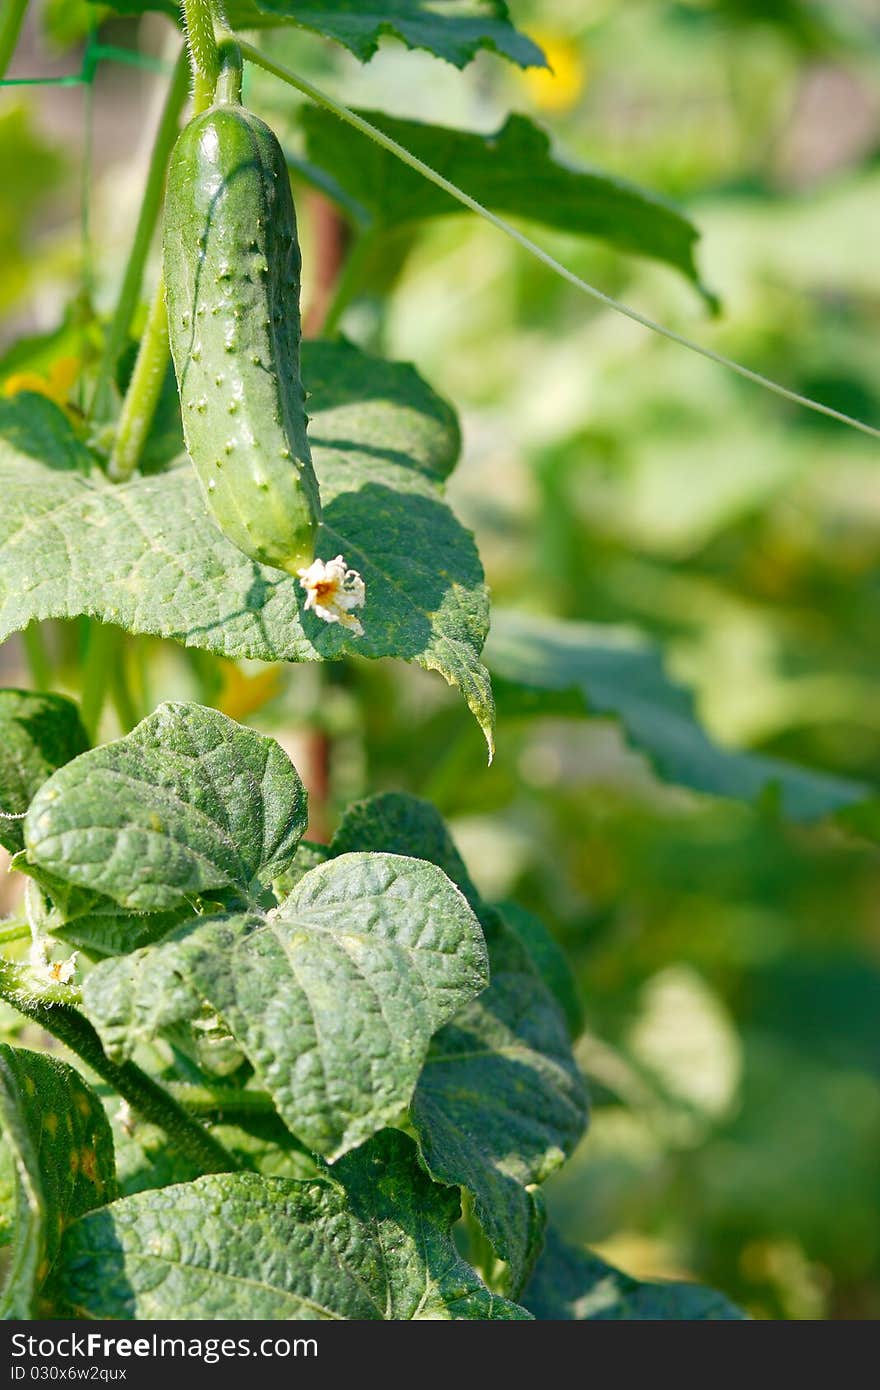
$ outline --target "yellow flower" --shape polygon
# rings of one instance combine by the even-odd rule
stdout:
[[[327,563],[317,558],[310,567],[298,571],[301,587],[307,592],[306,611],[313,610],[317,616],[329,623],[339,623],[358,636],[363,636],[363,626],[350,610],[364,606],[365,600],[365,583],[356,571],[346,568],[344,558],[340,555]]]
[[[2,392],[5,397],[11,397],[23,392],[33,392],[47,397],[64,409],[67,405],[71,391],[79,375],[81,364],[78,358],[67,356],[58,359],[51,365],[46,375],[28,371],[11,374],[3,383]]]
[[[555,114],[572,110],[586,85],[587,66],[582,50],[575,41],[562,35],[534,30],[529,34],[544,51],[550,68],[529,68],[519,75],[537,109]]]
[[[224,660],[221,664],[222,686],[217,705],[220,711],[239,722],[260,709],[279,694],[281,686],[281,668],[277,665],[270,665],[250,676],[235,662]]]

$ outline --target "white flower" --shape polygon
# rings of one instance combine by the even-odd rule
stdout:
[[[317,616],[329,623],[339,623],[359,637],[363,635],[363,626],[350,610],[363,607],[365,600],[365,584],[358,572],[346,568],[344,558],[340,555],[327,562],[317,559],[307,568],[298,570],[301,585],[308,595],[305,605],[305,610],[313,610]]]
[[[32,944],[29,962],[31,970],[37,977],[41,985],[48,986],[59,984],[64,985],[70,984],[76,974],[76,964],[79,952],[75,952],[65,960],[51,962],[48,957],[47,943],[42,939],[37,939]]]

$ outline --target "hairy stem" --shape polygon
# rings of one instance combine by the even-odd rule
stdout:
[[[193,101],[195,113],[199,113],[211,105],[220,69],[214,22],[219,18],[216,0],[183,0],[183,12],[193,80]]]
[[[20,919],[11,919],[0,923],[0,946],[6,945],[16,941],[30,938],[32,934],[31,926],[27,921]]]
[[[5,13],[0,22],[0,81],[4,77],[17,45],[27,6],[27,0],[5,0]]]
[[[108,476],[115,482],[124,482],[130,478],[138,466],[155,414],[169,362],[169,340],[164,285],[164,278],[160,276],[123,406],[112,454],[108,467]]]
[[[132,1062],[114,1063],[106,1055],[96,1031],[83,1015],[66,1003],[51,1003],[29,996],[23,973],[8,962],[0,962],[0,998],[67,1046],[89,1067],[117,1091],[128,1104],[148,1121],[162,1127],[179,1152],[194,1162],[203,1173],[232,1171],[238,1166],[232,1155],[220,1144],[161,1087]]]
[[[178,57],[160,118],[150,159],[146,183],[134,238],[113,317],[108,329],[90,413],[100,415],[106,405],[108,391],[114,369],[128,336],[141,289],[146,261],[162,208],[166,170],[171,150],[177,137],[180,117],[187,98],[189,86],[189,63],[186,49],[182,49]]]
[[[649,330],[727,369],[789,402],[823,415],[875,438],[880,438],[880,429],[791,390],[753,370],[656,322],[638,311],[606,294],[574,273],[505,220],[492,212],[401,145],[319,88],[282,65],[275,62],[249,43],[242,41],[240,45],[243,56],[309,97],[369,138],[511,239],[529,254],[587,296]]]

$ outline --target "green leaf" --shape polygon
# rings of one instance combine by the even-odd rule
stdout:
[[[264,916],[254,914],[202,920],[157,946],[97,966],[85,980],[84,995],[87,1010],[111,1055],[127,1055],[138,1040],[149,1040],[161,1029],[195,1016],[206,999],[224,1020],[290,1129],[308,1148],[333,1160],[401,1116],[412,1096],[433,1034],[487,983],[487,966],[483,934],[461,894],[435,866],[389,854],[347,854],[307,872],[281,906]]]
[[[266,13],[286,17],[344,45],[360,60],[366,62],[375,54],[382,36],[391,35],[400,39],[411,49],[422,48],[460,68],[466,66],[481,48],[491,49],[522,67],[546,66],[544,56],[534,42],[513,28],[505,0],[360,0],[356,6],[349,0],[257,0],[258,7]]]
[[[507,927],[527,953],[533,967],[555,999],[565,1017],[571,1037],[576,1039],[584,1028],[584,1015],[579,986],[565,952],[543,923],[531,913],[514,903],[499,904],[498,909]]]
[[[627,630],[496,611],[486,655],[494,676],[508,684],[512,707],[522,707],[522,696],[532,711],[542,709],[536,692],[565,695],[564,710],[617,717],[633,746],[648,756],[662,778],[698,791],[751,802],[774,790],[782,813],[793,820],[811,820],[862,802],[874,795],[868,786],[755,753],[728,748],[715,743],[699,724],[691,693],[666,675],[660,648]]]
[[[0,1044],[0,1121],[6,1153],[12,1156],[15,1172],[15,1218],[11,1256],[5,1288],[0,1301],[0,1318],[23,1319],[35,1316],[35,1299],[57,1255],[62,1232],[73,1219],[116,1196],[112,1136],[100,1101],[73,1068],[55,1058]]]
[[[488,596],[473,540],[441,500],[443,482],[457,460],[461,440],[453,411],[431,392],[411,367],[368,357],[347,344],[305,343],[303,376],[310,391],[310,436],[325,509],[317,552],[326,560],[341,552],[367,582],[361,639],[304,611],[305,595],[297,579],[255,564],[224,539],[206,513],[190,464],[114,487],[98,472],[61,411],[33,394],[0,403],[0,483],[5,497],[0,523],[0,641],[32,620],[89,614],[134,632],[155,634],[233,658],[297,661],[330,660],[347,653],[375,659],[391,656],[413,661],[459,687],[491,743],[494,711],[490,681],[478,658],[488,627]]]
[[[168,1144],[168,1136],[163,1130],[120,1106],[118,1096],[108,1091],[103,1098],[113,1132],[119,1190],[122,1196],[193,1180],[201,1175],[199,1167]],[[239,1123],[212,1123],[211,1133],[238,1161],[241,1168],[268,1176],[311,1179],[319,1175],[319,1161],[301,1148],[277,1116],[271,1113],[252,1115]]]
[[[491,1293],[457,1255],[450,1231],[459,1214],[457,1194],[433,1184],[419,1167],[414,1143],[405,1136],[389,1130],[338,1164],[332,1179],[302,1182],[243,1174],[203,1177],[194,1182],[130,1196],[77,1222],[66,1235],[55,1285],[58,1304],[88,1318],[152,1319],[306,1320],[523,1319],[525,1311]]]
[[[486,135],[391,117],[380,112],[363,110],[360,115],[496,213],[529,220],[573,234],[599,238],[622,251],[664,261],[700,285],[693,252],[700,233],[674,205],[640,187],[596,169],[571,165],[554,157],[548,134],[524,115],[512,114],[498,131]],[[291,158],[290,163],[346,208],[363,227],[388,228],[432,217],[464,212],[463,205],[365,136],[344,125],[324,109],[306,104],[298,115],[305,134],[306,160]]]
[[[536,44],[513,27],[505,0],[357,0],[271,0],[232,0],[223,7],[229,22],[234,28],[292,23],[339,42],[364,63],[374,55],[383,36],[399,38],[411,49],[424,49],[462,69],[483,49],[490,49],[522,67],[546,66],[546,59]],[[157,10],[176,17],[180,7],[171,0],[112,0],[112,8],[121,13],[136,14]]]
[[[12,816],[21,815],[26,811],[35,793],[52,773],[88,748],[88,741],[74,703],[60,696],[6,689],[0,691],[0,811]],[[0,844],[13,853],[21,849],[24,843],[22,822],[0,816]]]
[[[40,924],[43,929],[93,958],[113,956],[136,950],[161,939],[193,916],[193,904],[188,901],[173,909],[161,912],[131,913],[103,895],[64,885],[59,881],[48,888],[51,898]],[[50,880],[37,869],[36,877],[45,890]],[[26,863],[17,862],[15,867],[24,873],[34,872]],[[212,909],[200,901],[199,910],[206,912]]]
[[[537,1216],[527,1186],[541,1182],[562,1163],[583,1134],[588,1113],[585,1088],[572,1055],[569,1033],[560,1008],[533,968],[532,958],[493,910],[483,905],[440,816],[430,804],[402,794],[385,794],[354,806],[345,816],[331,847],[334,852],[352,849],[388,850],[416,854],[442,867],[464,892],[486,927],[490,949],[490,988],[460,1011],[434,1039],[412,1103],[412,1117],[429,1169],[438,1180],[466,1187],[473,1195],[476,1213],[498,1256],[509,1263],[512,1289],[520,1288],[534,1254]]]
[[[94,466],[92,455],[74,432],[67,418],[59,408],[42,395],[25,391],[0,401],[0,447],[4,459],[11,457],[21,460],[23,464],[39,461],[54,472],[88,474]]]
[[[616,1269],[591,1252],[578,1250],[565,1244],[551,1228],[548,1232],[545,1248],[524,1297],[524,1303],[538,1320],[742,1320],[745,1315],[722,1295],[708,1288],[681,1282],[641,1282]]]
[[[497,1254],[510,1264],[513,1290],[521,1287],[534,1252],[534,1213],[527,1187],[542,1182],[564,1162],[583,1134],[587,1117],[585,1089],[572,1058],[568,1031],[552,999],[538,990],[532,976],[493,970],[491,987],[434,1038],[413,1102],[412,1117],[429,1171],[439,1180],[463,1185],[473,1194],[476,1213]]]
[[[196,705],[165,703],[124,738],[81,755],[46,781],[32,802],[25,825],[28,860],[69,883],[101,894],[133,911],[166,911],[206,892],[225,890],[255,896],[291,863],[307,822],[306,795],[290,759],[273,739],[244,728],[218,712]]]
[[[337,855],[353,852],[384,852],[423,859],[439,867],[457,886],[475,911],[482,905],[479,894],[441,816],[431,803],[405,793],[389,792],[349,805],[334,836],[329,853]]]

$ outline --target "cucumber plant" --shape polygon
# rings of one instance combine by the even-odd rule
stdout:
[[[272,55],[264,30],[313,31],[367,61],[386,31],[461,68],[486,48],[525,68],[545,61],[499,0],[479,0],[464,13],[416,0],[372,4],[188,1],[131,257],[110,322],[90,321],[99,346],[81,362],[80,399],[59,398],[33,374],[0,399],[0,639],[24,630],[36,688],[0,690],[0,836],[21,889],[20,908],[1,926],[0,993],[9,1013],[0,1055],[5,1318],[733,1319],[742,1316],[724,1296],[692,1283],[638,1283],[548,1226],[541,1186],[582,1141],[589,1119],[578,985],[550,930],[520,907],[485,900],[438,810],[424,797],[370,788],[335,817],[321,768],[332,755],[334,694],[355,688],[368,662],[390,657],[434,670],[460,691],[493,752],[495,707],[487,664],[488,593],[474,540],[443,498],[462,443],[455,413],[409,365],[386,361],[339,336],[340,318],[367,281],[370,255],[393,230],[467,208],[509,233],[504,213],[600,237],[619,250],[664,261],[702,292],[691,222],[640,187],[555,160],[545,134],[522,116],[491,137],[351,111]],[[580,640],[551,620],[509,616],[498,621],[489,658],[500,686],[525,709],[576,702],[615,718],[671,782],[752,802],[775,786],[784,813],[798,819],[845,812],[868,796],[864,786],[717,747],[649,648]],[[350,252],[333,267],[330,307],[319,334],[301,343],[301,258],[290,171],[348,212]],[[279,741],[244,722],[266,696],[252,664],[339,663],[318,684],[299,772]],[[288,150],[242,95],[242,58],[315,103],[298,108],[301,142]],[[179,649],[188,698],[152,700],[143,668]],[[162,239],[162,269],[134,347],[151,243]],[[64,652],[73,619],[83,647],[77,702]],[[127,2],[108,9],[175,15],[173,4]],[[530,181],[539,176],[548,196],[537,208]],[[460,165],[480,199],[453,181]],[[39,1026],[19,1039],[14,1017]]]

